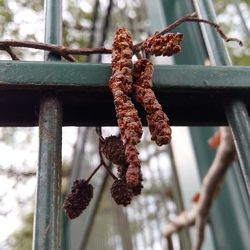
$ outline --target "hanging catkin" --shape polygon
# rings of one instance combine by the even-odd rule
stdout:
[[[126,28],[120,28],[115,32],[113,45],[112,48],[112,74],[111,78],[109,82],[109,86],[113,94],[116,113],[118,124],[120,131],[122,140],[125,147],[125,154],[128,165],[128,169],[126,175],[126,180],[129,187],[132,188],[140,184],[140,162],[138,156],[138,152],[135,145],[139,142],[142,135],[142,125],[138,113],[130,99],[130,98],[126,95],[132,91],[132,84],[133,80],[132,69],[132,63],[133,47],[132,38],[130,34]]]
[[[93,196],[93,186],[86,181],[82,179],[83,180],[75,180],[72,187],[71,192],[72,193],[68,194],[65,200],[63,205],[65,212],[70,219],[73,219],[77,217],[86,209],[89,204],[89,203]]]
[[[101,149],[101,150],[105,157],[113,163],[117,165],[117,174],[118,179],[123,181],[123,184],[126,183],[126,174],[128,169],[129,163],[128,165],[125,153],[125,147],[122,142],[120,136],[108,136],[110,137],[106,137],[103,141],[100,141]],[[142,185],[143,178],[141,172],[138,185],[133,187],[131,190],[132,190],[133,195],[137,195],[141,193]]]
[[[121,205],[126,206],[131,203],[131,201],[133,197],[133,193],[131,189],[129,188],[128,187],[126,181],[122,179],[116,179],[112,185],[111,189],[111,193],[112,197],[118,205]]]
[[[120,165],[124,165],[127,164],[126,159],[125,152],[125,148],[119,136],[108,136],[102,141],[100,141],[101,150],[105,157],[114,164]]]
[[[164,36],[165,35],[157,35],[157,34],[153,36],[148,38],[143,42],[142,47],[145,50],[146,54],[158,56],[172,56],[172,55],[180,52],[181,50],[181,46],[180,44],[183,39],[183,34],[179,33],[169,33]]]
[[[137,101],[142,104],[147,113],[147,118],[149,129],[151,133],[151,139],[156,142],[156,144],[160,146],[169,143],[171,139],[171,129],[168,123],[169,119],[163,111],[161,106],[157,100],[155,95],[151,87],[152,86],[153,64],[147,59],[140,59],[135,63],[134,68],[134,82],[133,87],[136,98]]]

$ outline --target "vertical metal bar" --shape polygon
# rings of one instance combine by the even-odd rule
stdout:
[[[37,188],[36,207],[34,227],[33,250],[42,250],[40,249],[52,250],[61,249],[61,175],[61,154],[62,132],[62,105],[56,96],[52,93],[48,93],[41,98],[39,118],[39,164],[37,176]],[[45,43],[61,44],[61,40],[62,28],[61,30],[62,22],[61,18],[62,12],[62,5],[61,0],[45,0]],[[60,60],[60,57],[51,53],[45,53],[45,60]]]
[[[62,42],[62,0],[46,0],[45,3],[45,43],[57,44],[61,44]],[[53,61],[60,60],[59,56],[52,53],[45,53],[45,60],[49,60]]]
[[[246,192],[246,186],[249,191],[249,175],[247,179],[247,174],[249,174],[249,157],[249,137],[250,139],[249,119],[246,108],[243,102],[235,98],[234,100],[224,100],[225,104],[225,109],[228,122],[232,129],[236,144],[237,150],[241,164],[239,169],[237,165],[230,169],[227,175],[222,193],[217,201],[214,205],[212,211],[212,227],[214,234],[215,241],[217,249],[247,249],[249,245],[249,228],[250,223],[248,211],[249,211],[249,192]],[[207,26],[201,25],[203,35],[211,62],[216,65],[230,65],[231,62],[222,40],[214,30]],[[202,1],[194,0],[194,3],[199,15],[206,19],[214,21],[216,18],[215,11],[211,0],[206,0]],[[240,177],[240,171],[246,177],[244,182]],[[240,188],[242,183],[245,188]],[[232,229],[231,225],[235,225]],[[201,137],[204,136],[202,132]]]
[[[182,49],[182,53],[174,58],[175,64],[188,64],[192,65],[196,64],[203,65],[206,60],[208,56],[198,25],[190,24],[185,24],[174,31],[183,32],[185,35],[185,37]],[[170,0],[167,1],[161,0],[167,23],[171,23],[182,16],[186,15],[188,13],[192,13],[194,10],[193,2],[189,0],[180,1]],[[193,189],[197,184],[196,173],[195,171],[191,172],[193,179],[192,188],[188,188],[184,185],[187,184],[182,177],[185,174],[180,169],[182,164],[178,163],[177,168],[178,173],[182,191],[184,205],[186,209],[189,208],[190,200],[188,202],[187,200],[198,191]],[[206,239],[203,245],[203,249],[210,250],[215,249],[214,242],[214,236],[211,231],[209,227],[206,233]],[[181,250],[182,249],[188,250],[191,249],[191,243],[185,239],[188,235],[188,231],[184,232],[180,237]],[[195,131],[199,128],[190,128],[190,132]],[[201,168],[200,164],[198,169],[201,175]],[[206,132],[206,128],[202,128],[205,134]],[[189,193],[195,191],[191,194]],[[176,158],[177,160],[178,154]]]
[[[236,98],[232,98],[231,100],[225,100],[225,109],[228,122],[232,130],[233,135],[235,140],[237,152],[240,160],[240,167],[247,192],[250,200],[250,186],[249,155],[249,147],[250,129],[248,129],[250,126],[250,121],[245,104],[244,105],[243,101]],[[230,65],[231,62],[226,49],[221,38],[213,31],[205,26],[202,26],[203,32],[209,36],[209,41],[206,41],[207,47],[210,47],[209,51],[211,52],[210,57],[215,65]],[[215,21],[216,17],[212,2],[210,0],[200,1],[194,0],[197,9],[200,13],[202,17],[210,20]],[[239,118],[242,114],[245,118]],[[244,130],[244,136],[241,136],[243,132]],[[238,123],[238,125],[235,124]]]
[[[243,177],[245,181],[246,186],[249,197],[250,199],[250,137],[246,135],[250,135],[250,121],[248,112],[244,103],[238,100],[234,101],[229,101],[226,105],[226,112],[228,121],[233,131],[233,133],[235,140],[235,144],[238,152],[240,152],[239,157],[240,166]]]

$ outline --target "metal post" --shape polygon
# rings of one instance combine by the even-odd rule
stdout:
[[[34,227],[33,250],[40,250],[44,249],[49,250],[55,250],[61,248],[61,174],[61,154],[62,132],[62,105],[54,93],[46,93],[41,99],[40,105],[39,122],[39,164],[37,176],[37,188],[36,207]],[[45,3],[45,11],[46,15],[45,22],[45,42],[47,43],[60,44],[62,31],[61,26],[62,22],[61,18],[62,8],[61,0],[47,0]],[[45,53],[45,60],[55,61],[60,60],[59,56],[49,53]]]
[[[216,245],[218,249],[247,249],[249,244],[249,232],[250,218],[248,213],[249,209],[249,187],[249,154],[250,144],[249,140],[250,136],[250,126],[249,117],[244,103],[236,98],[224,101],[225,110],[228,122],[232,130],[240,162],[241,167],[237,169],[238,165],[228,171],[227,178],[226,178],[223,192],[220,197],[219,201],[214,206],[214,211],[219,210],[219,212],[213,212],[212,222]],[[214,30],[207,26],[201,25],[203,35],[211,62],[216,65],[230,65],[231,62],[222,40]],[[196,10],[203,18],[215,21],[216,17],[212,1],[210,0],[206,0],[202,1],[194,0]],[[239,169],[244,178],[239,178]],[[223,230],[224,234],[220,235]],[[244,184],[244,188],[242,188],[242,184]],[[232,229],[231,225],[235,225]]]
[[[248,194],[248,198],[250,198],[250,137],[246,135],[250,135],[250,122],[249,115],[246,108],[245,104],[241,101],[237,100],[235,101],[229,101],[226,105],[226,111],[228,122],[229,122],[233,132],[235,144],[237,149],[237,152],[241,152],[239,154],[239,159],[241,171],[245,182]]]
[[[242,100],[235,98],[230,99],[232,100],[224,100],[226,116],[229,124],[232,130],[233,135],[235,140],[237,152],[240,160],[241,171],[243,176],[243,180],[248,194],[248,198],[250,199],[250,176],[249,155],[250,144],[249,140],[250,136],[250,121],[249,116],[247,112],[246,106]],[[205,35],[206,44],[210,53],[210,58],[213,64],[218,65],[232,65],[226,49],[221,38],[213,31],[206,26],[202,26],[204,37]],[[212,2],[210,0],[200,1],[194,0],[197,9],[202,17],[210,20],[215,22],[216,18],[215,13]],[[242,116],[242,118],[239,117]]]

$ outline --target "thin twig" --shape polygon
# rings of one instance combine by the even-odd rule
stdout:
[[[195,244],[192,250],[200,250],[203,242],[204,236],[205,227],[211,206],[215,197],[218,193],[221,186],[221,184],[226,173],[228,168],[229,168],[235,157],[235,153],[236,153],[234,144],[231,132],[228,127],[220,127],[219,129],[220,131],[221,141],[212,164],[207,174],[204,178],[203,181],[200,195],[200,199],[198,205],[197,215],[195,221],[196,233],[197,235]]]
[[[192,225],[195,223],[196,231],[196,241],[194,245],[193,250],[200,250],[203,242],[204,236],[204,232],[208,216],[212,205],[215,198],[219,192],[220,187],[228,168],[229,168],[235,157],[235,148],[231,132],[228,127],[220,127],[220,131],[221,141],[218,148],[214,159],[206,175],[203,180],[201,188],[200,197],[197,204],[194,208],[189,211],[185,211],[180,214],[176,217],[169,223],[167,225],[164,231],[165,238],[178,231],[184,227]]]
[[[195,224],[195,217],[197,213],[197,206],[196,206],[191,209],[191,210],[182,212],[168,223],[164,229],[163,233],[166,238],[166,239],[173,234],[179,231],[185,227],[191,226]]]
[[[196,12],[195,12],[191,14],[180,18],[178,19],[173,23],[168,26],[163,30],[155,35],[156,36],[158,36],[163,35],[173,30],[173,29],[186,22],[207,23],[205,24],[208,24],[215,28],[216,30],[219,34],[226,42],[233,41],[234,41],[238,42],[241,47],[243,45],[242,41],[236,38],[231,38],[227,37],[221,29],[219,25],[213,22],[199,18]],[[144,41],[134,45],[133,50],[135,54],[141,47]]]
[[[0,50],[4,50],[5,51],[9,54],[13,61],[14,60],[19,60],[19,59],[12,49],[8,46],[2,46],[1,48],[0,46]]]
[[[109,174],[114,180],[117,180],[117,178],[112,172],[108,165],[106,163],[103,157],[103,155],[101,149],[101,144],[99,140],[99,153],[100,161],[105,168],[106,170]]]
[[[11,51],[10,47],[21,47],[30,48],[48,51],[59,55],[63,57],[67,60],[73,62],[76,60],[72,55],[80,55],[103,54],[111,54],[113,50],[102,47],[96,48],[81,48],[75,49],[57,45],[49,44],[38,42],[26,41],[6,40],[4,41],[0,41],[0,49],[4,50],[9,53],[13,60],[17,60],[16,55]],[[198,18],[197,13],[193,13],[190,15],[184,16],[168,26],[162,31],[153,35],[156,36],[163,35],[167,33],[183,23],[187,22],[206,23],[214,27],[219,34],[226,42],[233,41],[237,41],[241,47],[243,45],[242,41],[236,38],[227,37],[221,29],[219,25],[210,21]],[[133,46],[133,51],[136,55],[141,49],[141,47],[144,41],[141,42]]]
[[[41,50],[45,50],[59,55],[70,61],[75,61],[75,59],[69,55],[80,55],[101,54],[111,54],[111,49],[101,48],[84,48],[74,49],[58,45],[49,44],[45,43],[29,41],[6,40],[5,40],[4,41],[0,41],[0,48],[6,51],[6,47],[19,47],[36,49]]]
[[[102,163],[101,161],[99,164],[94,170],[91,174],[86,181],[88,183],[91,179],[93,177],[103,164]]]
[[[98,136],[100,141],[103,142],[104,140],[103,136],[102,135],[102,127],[96,127],[96,132]]]

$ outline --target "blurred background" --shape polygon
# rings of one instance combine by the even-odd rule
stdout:
[[[144,179],[144,188],[142,194],[135,199],[130,206],[124,208],[116,205],[111,198],[109,191],[112,181],[104,170],[100,170],[92,182],[95,188],[94,198],[85,212],[77,219],[70,222],[63,214],[63,250],[94,249],[126,249],[188,249],[192,240],[192,230],[187,230],[173,236],[168,243],[162,236],[162,231],[168,220],[184,209],[192,207],[192,196],[199,191],[200,179],[191,136],[189,128],[177,127],[173,130],[173,141],[170,146],[158,147],[151,142],[148,130],[144,128],[144,135],[139,147]],[[0,129],[0,181],[1,185],[0,198],[0,250],[24,250],[31,249],[32,241],[33,217],[36,183],[36,173],[38,162],[38,128],[17,128],[5,127]],[[139,42],[155,32],[164,28],[167,24],[164,14],[162,1],[122,0],[63,0],[63,45],[74,48],[95,47],[111,47],[113,34],[117,27],[126,27],[133,33],[134,43]],[[80,127],[64,127],[63,132],[63,197],[69,190],[71,185],[76,178],[86,178],[89,174],[98,164],[98,141],[94,128]],[[43,0],[30,1],[26,0],[0,0],[0,28],[1,40],[9,39],[39,41],[43,42],[44,26]],[[214,0],[213,3],[216,10],[218,21],[227,35],[236,37],[244,41],[244,47],[240,47],[233,43],[227,45],[233,64],[250,66],[250,0]],[[43,60],[43,52],[30,49],[15,49],[18,56],[24,60],[36,61]],[[104,55],[96,55],[88,57],[76,57],[79,62],[110,62],[110,56]],[[153,63],[173,64],[175,59],[169,58],[157,58]],[[118,134],[118,129],[105,127],[103,132],[106,136]],[[1,60],[9,59],[4,52],[0,52]],[[211,242],[211,233],[208,232],[208,246]],[[210,64],[205,59],[203,64]],[[213,134],[211,130],[207,137]]]

